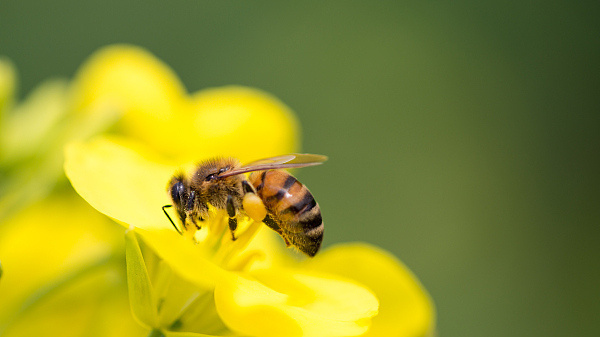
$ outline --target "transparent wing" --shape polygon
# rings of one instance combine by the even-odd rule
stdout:
[[[321,164],[329,158],[327,156],[312,154],[289,154],[280,156],[258,160],[219,175],[219,178],[222,178],[249,172],[274,169],[293,168],[312,166]]]

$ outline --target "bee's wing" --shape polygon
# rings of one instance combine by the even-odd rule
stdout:
[[[295,168],[318,165],[321,164],[329,158],[327,156],[312,154],[291,154],[258,160],[219,175],[219,178],[222,178],[249,172],[274,169],[291,168]]]

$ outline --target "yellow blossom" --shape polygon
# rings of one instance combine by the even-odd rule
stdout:
[[[16,72],[8,62],[0,60],[0,170],[3,178],[0,182],[0,221],[6,219],[9,215],[46,196],[58,185],[65,182],[62,169],[63,159],[63,147],[68,142],[80,139],[85,139],[93,135],[107,130],[119,116],[117,111],[105,109],[86,114],[74,114],[70,102],[70,84],[64,80],[47,80],[38,86],[20,103],[14,103]]]
[[[123,265],[122,238],[114,224],[83,202],[66,183],[63,172],[63,147],[66,142],[81,139],[105,130],[118,115],[113,112],[98,112],[82,117],[74,116],[69,105],[69,82],[62,80],[49,80],[36,87],[23,102],[15,102],[17,75],[11,62],[0,58],[0,176],[0,269],[0,336],[27,336],[45,334],[68,336],[89,336],[90,329],[101,335],[106,335],[115,328],[125,335],[134,335],[142,330],[131,317],[128,311]]]
[[[271,255],[282,253],[280,249],[271,249],[272,245],[248,247],[249,242],[264,225],[249,220],[235,242],[226,233],[226,215],[216,211],[193,241],[177,234],[161,210],[161,206],[169,203],[164,184],[177,168],[162,163],[156,155],[139,145],[118,139],[101,138],[87,143],[74,144],[68,148],[65,168],[68,176],[78,193],[98,210],[133,229],[128,232],[128,268],[139,271],[129,274],[130,296],[136,293],[134,312],[140,321],[148,327],[164,333],[175,331],[210,334],[232,333],[245,336],[353,336],[365,333],[372,326],[375,336],[392,331],[401,336],[422,336],[430,332],[433,325],[432,306],[426,294],[411,274],[397,262],[384,253],[364,245],[333,248],[312,260],[300,263],[290,261],[284,266],[275,263],[254,265],[257,259],[276,261]],[[156,283],[147,272],[139,272],[147,269],[146,255],[169,272],[167,277],[180,279],[192,289],[165,290],[153,288]],[[181,301],[182,293],[199,293],[202,299],[200,312],[212,312],[217,314],[204,325],[192,327],[186,325],[183,316],[190,311],[197,312],[196,306],[167,305],[173,297],[180,303],[195,303],[194,297]],[[376,268],[368,272],[372,275],[387,276],[386,280],[375,280],[363,275],[355,275],[351,269],[366,271],[370,266]],[[330,267],[337,258],[340,262],[338,270]],[[380,312],[379,302],[386,303],[386,312]],[[170,312],[161,311],[166,304]],[[406,315],[402,320],[395,316]],[[378,312],[383,316],[377,321]],[[363,254],[364,258],[353,258]],[[145,247],[145,255],[140,247]]]
[[[89,331],[94,331],[99,335],[119,335],[129,336],[143,335],[143,330],[135,322],[128,311],[124,270],[124,257],[121,240],[122,232],[109,220],[93,210],[72,192],[64,191],[46,200],[35,203],[9,218],[0,229],[0,257],[2,261],[3,273],[0,282],[0,335],[9,337],[48,334],[64,336],[90,336]]]

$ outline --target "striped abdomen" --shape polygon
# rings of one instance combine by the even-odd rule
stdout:
[[[264,203],[268,213],[265,223],[280,234],[288,245],[293,245],[309,256],[314,256],[319,249],[323,238],[324,227],[319,206],[307,188],[284,170],[270,170],[268,171],[255,172],[250,175],[249,180],[256,190],[258,195]]]

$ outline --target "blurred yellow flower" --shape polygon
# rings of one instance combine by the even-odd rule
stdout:
[[[70,96],[71,87],[66,80],[48,80],[38,86],[19,104],[14,103],[16,72],[9,61],[0,60],[0,173],[2,177],[0,181],[0,227],[9,215],[46,196],[59,184],[65,182],[63,171],[63,149],[65,144],[71,141],[84,139],[107,130],[119,116],[118,111],[105,109],[94,113],[82,114],[73,113]]]
[[[94,331],[99,335],[113,335],[114,330],[128,336],[143,335],[143,330],[132,318],[128,310],[127,291],[124,274],[124,261],[122,231],[108,219],[95,211],[73,193],[56,193],[52,198],[34,204],[11,217],[0,229],[0,257],[4,268],[0,286],[0,336],[24,336],[43,335],[79,336],[90,335],[88,331]]]
[[[0,57],[0,258],[2,265],[0,288],[0,336],[27,336],[45,334],[68,336],[89,336],[92,330],[103,336],[116,327],[126,335],[134,335],[144,330],[130,317],[126,296],[126,284],[123,271],[124,261],[121,230],[111,221],[99,214],[80,199],[66,183],[63,171],[63,147],[67,142],[85,138],[107,129],[119,115],[113,111],[101,111],[83,116],[74,115],[70,106],[70,87],[67,81],[59,80],[46,81],[34,89],[23,102],[17,103],[15,98],[17,75],[11,62]]]

